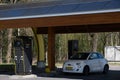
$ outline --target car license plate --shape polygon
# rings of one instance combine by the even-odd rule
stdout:
[[[73,70],[73,67],[72,66],[68,66],[67,65],[66,70]]]

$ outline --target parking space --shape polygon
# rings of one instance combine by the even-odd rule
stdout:
[[[61,69],[60,69],[55,73],[48,74],[44,73],[36,74],[38,75],[32,74],[34,75],[25,76],[11,75],[4,75],[6,74],[2,75],[1,73],[0,78],[0,80],[119,80],[120,78],[120,65],[110,65],[110,70],[108,74],[96,73],[92,73],[87,76],[85,76],[82,74],[66,74],[62,73]]]
[[[110,70],[108,74],[96,73],[92,73],[87,76],[85,76],[82,74],[63,74],[60,76],[59,74],[60,77],[58,78],[66,78],[66,80],[69,79],[75,80],[73,79],[78,80],[119,80],[120,78],[120,65],[110,65]]]

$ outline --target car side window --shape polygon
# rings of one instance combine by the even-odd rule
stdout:
[[[99,56],[95,53],[91,54],[93,55],[90,55],[89,59],[97,59],[98,57]]]
[[[98,53],[97,54],[100,59],[104,58],[102,54]]]

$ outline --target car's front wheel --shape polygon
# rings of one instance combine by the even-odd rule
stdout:
[[[83,72],[84,75],[88,75],[89,73],[89,67],[87,66],[85,66]]]
[[[107,65],[105,65],[103,71],[104,74],[107,74],[109,70],[109,66]]]

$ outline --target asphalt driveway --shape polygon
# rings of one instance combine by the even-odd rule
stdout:
[[[81,74],[63,74],[60,68],[57,72],[57,73],[48,74],[42,73],[38,74],[40,75],[36,74],[38,75],[35,74],[22,76],[16,75],[1,74],[0,75],[0,80],[120,80],[120,65],[110,65],[110,69],[109,73],[105,75],[101,73],[91,73],[90,75],[86,76],[85,76]]]

